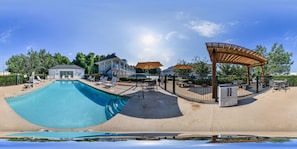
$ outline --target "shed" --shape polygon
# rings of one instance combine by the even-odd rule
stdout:
[[[58,79],[61,78],[73,78],[77,79],[85,77],[84,76],[85,69],[80,67],[81,66],[73,65],[57,65],[49,69],[49,77],[52,78]]]

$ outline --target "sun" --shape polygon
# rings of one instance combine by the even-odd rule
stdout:
[[[141,40],[143,44],[144,43],[146,45],[152,45],[156,43],[157,39],[157,38],[150,34],[146,34],[148,35],[144,35]]]

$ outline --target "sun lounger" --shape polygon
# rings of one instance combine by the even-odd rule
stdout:
[[[102,78],[102,76],[98,82],[95,83],[98,85],[99,85],[103,84],[107,82],[108,77],[107,76],[105,77]]]
[[[33,78],[33,77],[32,75],[29,79],[29,82],[27,83],[39,84],[41,82],[37,80]]]
[[[104,87],[112,87],[116,85],[117,77],[112,77],[112,80],[108,83],[103,84],[106,86]]]
[[[37,76],[37,80],[41,82],[44,82],[46,80],[39,78],[41,77]]]
[[[88,79],[89,81],[94,82],[95,81],[95,77],[89,76]]]

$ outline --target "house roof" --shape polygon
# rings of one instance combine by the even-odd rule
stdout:
[[[110,54],[112,55],[108,55],[104,58],[99,61],[102,61],[109,59],[116,58],[120,59],[114,54]]]
[[[232,44],[226,43],[208,42],[210,43],[206,43],[206,46],[212,61],[214,61],[213,58],[214,50],[216,55],[215,57],[216,59],[215,61],[219,63],[224,63],[239,64],[247,66],[258,66],[263,65],[267,63],[267,59],[256,52],[243,47]]]
[[[81,67],[76,65],[57,65],[51,68],[49,69],[85,69]]]

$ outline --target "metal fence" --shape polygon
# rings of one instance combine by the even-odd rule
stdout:
[[[186,99],[203,103],[214,103],[218,100],[212,96],[212,78],[210,77],[199,78],[179,76],[169,76],[165,75],[159,77],[159,86],[167,91]],[[238,86],[237,94],[239,98],[249,97],[251,95],[258,93],[264,92],[270,89],[269,81],[275,78],[271,76],[266,76],[262,79],[261,77],[255,77],[254,79],[247,81],[247,79],[238,77],[231,76],[225,77],[219,76],[221,77],[216,77],[216,87],[222,84],[230,84]],[[293,77],[288,80],[290,86],[296,86],[297,77]]]

